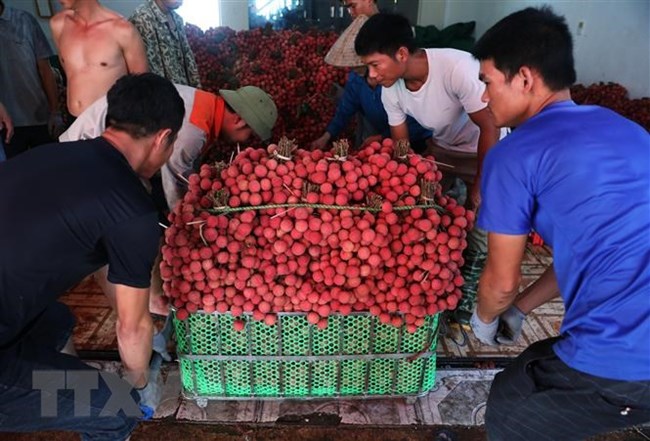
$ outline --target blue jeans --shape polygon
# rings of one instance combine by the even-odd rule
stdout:
[[[135,428],[140,417],[138,406],[139,395],[129,385],[114,374],[100,373],[75,357],[59,352],[71,335],[75,320],[68,307],[60,303],[55,303],[41,314],[10,344],[0,348],[0,432],[30,432],[54,430],[79,432],[83,441],[124,441]],[[79,378],[84,378],[84,388],[80,388]],[[116,392],[122,392],[121,397]]]

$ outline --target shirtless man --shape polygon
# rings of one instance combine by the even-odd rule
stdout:
[[[59,0],[64,10],[52,17],[50,24],[54,40],[67,77],[67,104],[69,112],[77,117],[85,108],[104,95],[117,79],[128,73],[139,73],[148,71],[145,47],[137,30],[126,19],[115,12],[104,7],[96,0]]]

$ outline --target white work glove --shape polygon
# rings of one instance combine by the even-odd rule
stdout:
[[[513,344],[521,337],[523,323],[526,316],[520,309],[513,305],[500,316],[500,323],[496,339],[499,344]]]
[[[470,320],[470,325],[477,339],[483,343],[487,345],[495,346],[497,343],[495,339],[498,328],[499,322],[499,318],[497,318],[492,322],[487,324],[481,321],[477,314],[475,309]]]

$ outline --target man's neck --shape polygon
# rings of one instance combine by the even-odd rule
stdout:
[[[74,15],[79,18],[87,22],[92,22],[93,19],[102,8],[100,4],[96,1],[88,1],[86,2],[82,2],[77,6],[73,8]]]
[[[532,112],[531,116],[535,115],[539,113],[549,106],[557,102],[566,101],[571,99],[570,90],[569,88],[556,91],[549,91],[545,94],[542,94],[538,99],[533,102],[531,108]]]
[[[520,125],[541,112],[547,107],[555,103],[570,100],[571,98],[570,91],[568,88],[557,91],[552,91],[545,86],[544,86],[534,91],[531,91],[532,97],[526,109],[512,125],[516,127]]]
[[[126,133],[109,127],[100,135],[117,150],[123,155],[131,167],[137,174],[141,176],[140,171],[141,165],[143,162],[145,148],[143,144],[142,140],[136,140],[132,138]]]
[[[422,49],[418,49],[417,51],[409,55],[406,66],[406,70],[404,74],[403,79],[407,88],[412,91],[418,91],[427,80],[429,73],[429,67],[426,52]]]
[[[376,4],[373,4],[367,12],[368,13],[362,14],[367,16],[370,17],[379,13],[379,10]]]

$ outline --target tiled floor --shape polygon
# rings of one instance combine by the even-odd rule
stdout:
[[[492,370],[438,371],[435,389],[425,396],[414,401],[403,399],[333,400],[316,400],[302,401],[294,400],[272,401],[210,401],[206,408],[201,408],[193,401],[181,400],[175,415],[176,419],[203,422],[271,423],[292,421],[297,424],[308,424],[310,418],[317,418],[325,424],[372,425],[483,425],[483,408],[487,399],[489,386],[496,371]],[[164,411],[168,415],[173,407],[168,405]]]

